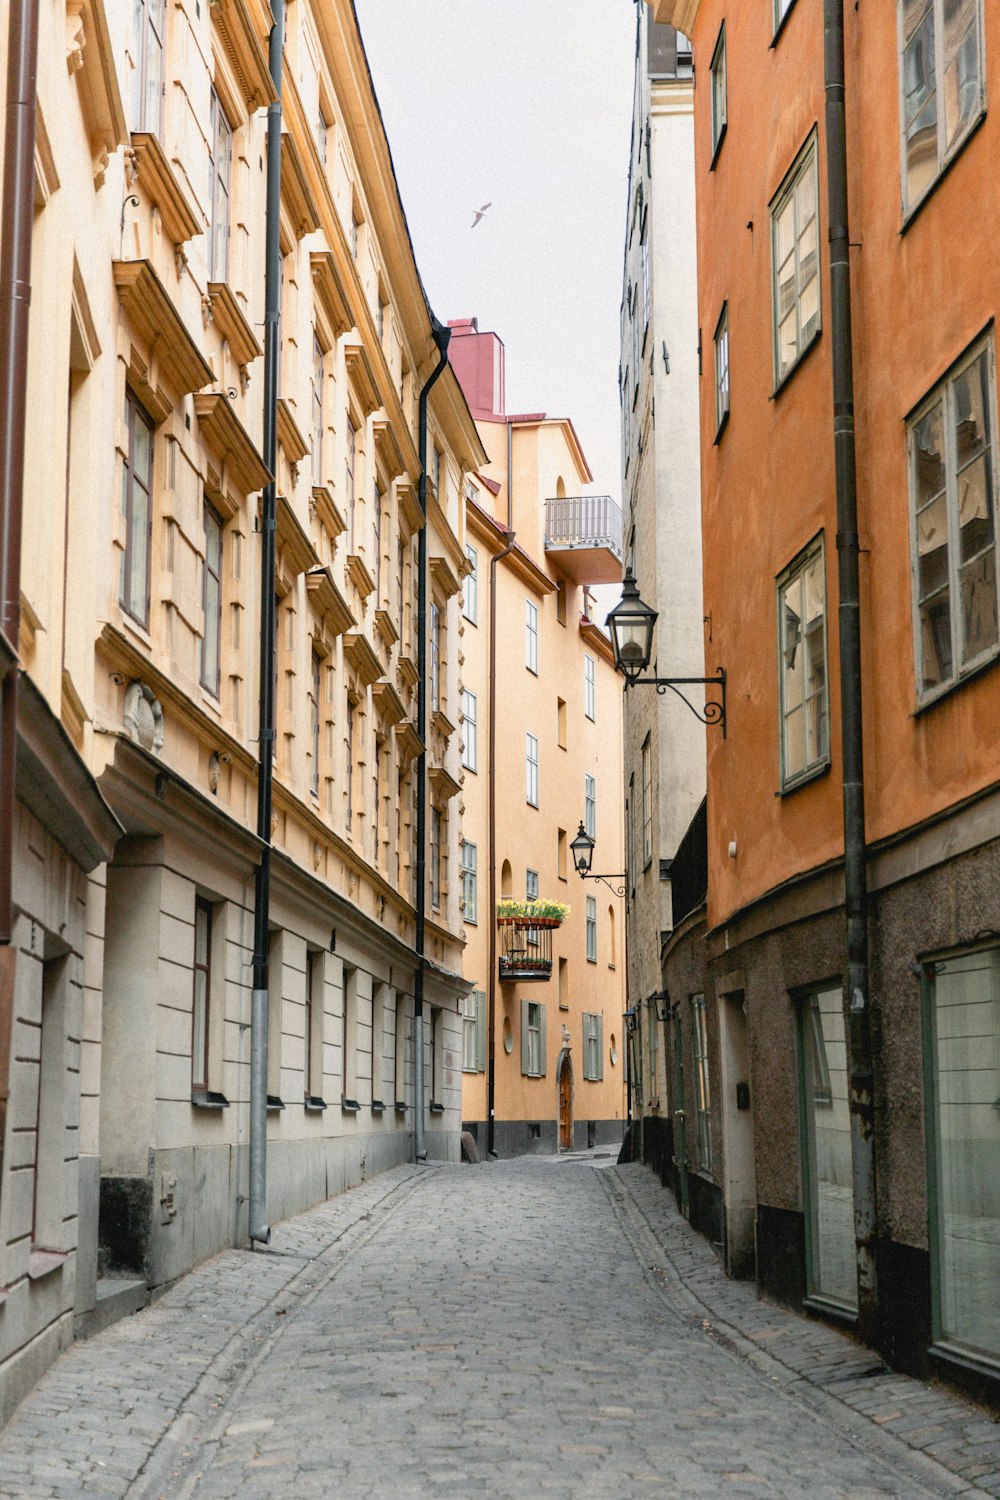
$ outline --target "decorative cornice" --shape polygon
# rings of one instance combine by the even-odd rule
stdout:
[[[387,727],[393,727],[401,722],[405,717],[405,708],[396,690],[388,680],[382,679],[372,684],[372,697],[375,708]]]
[[[462,585],[446,559],[440,556],[432,556],[428,563],[430,575],[433,583],[440,593],[449,598],[459,593]]]
[[[347,524],[335,503],[328,485],[313,485],[311,493],[311,512],[326,531],[331,541],[335,541],[338,536],[346,532]]]
[[[451,800],[461,790],[460,785],[443,766],[433,766],[428,769],[428,777],[432,790],[438,801],[443,802]]]
[[[346,600],[334,580],[329,566],[310,569],[306,574],[306,582],[309,599],[319,619],[329,626],[330,635],[337,636],[353,628],[356,622]]]
[[[286,398],[279,398],[277,402],[277,438],[289,463],[296,466],[310,451],[309,446],[296,422]]]
[[[366,637],[359,631],[351,631],[344,635],[344,656],[354,670],[359,686],[366,687],[378,681],[382,673],[382,665]]]
[[[419,681],[419,670],[417,665],[409,656],[401,655],[397,658],[397,667],[401,681],[406,688],[411,690],[415,688]]]
[[[344,350],[348,379],[366,417],[372,415],[382,404],[370,357],[366,347],[359,343],[350,343],[345,345]]]
[[[424,753],[425,747],[418,734],[412,720],[406,719],[397,725],[395,729],[398,755],[403,765],[407,766]]]
[[[264,44],[252,19],[247,0],[215,0],[210,9],[223,50],[238,83],[248,111],[252,113],[276,100]]]
[[[385,417],[374,419],[373,428],[376,464],[383,487],[387,488],[397,477],[403,474],[405,466],[401,448],[389,419]]]
[[[286,496],[278,496],[276,514],[276,547],[280,572],[286,580],[321,566],[320,562],[307,535]]]
[[[391,648],[400,638],[394,622],[388,611],[382,608],[377,608],[374,617],[376,630],[387,648]]]
[[[164,230],[176,247],[204,231],[201,220],[188,199],[180,182],[156,135],[144,130],[132,134],[132,147],[139,183],[159,213]]]
[[[212,321],[229,344],[234,358],[242,368],[263,355],[263,350],[231,287],[226,282],[209,282],[207,286],[207,297]]]
[[[436,709],[431,713],[430,720],[432,729],[437,733],[447,742],[455,732],[455,726],[441,709]]]
[[[408,476],[404,476],[404,481],[397,484],[396,488],[400,525],[405,540],[409,539],[424,526],[424,517],[421,511],[417,493]]]
[[[162,408],[154,366],[163,374],[177,396],[197,391],[214,383],[214,375],[188,331],[185,323],[155,271],[150,260],[112,262],[115,283],[126,317],[143,344],[146,356],[145,379],[148,393]]]
[[[107,18],[105,0],[66,0],[66,51],[68,72],[77,76],[83,117],[95,157],[94,172],[96,185],[103,183],[110,153],[129,142],[129,132],[115,65],[115,51]]]
[[[310,259],[315,295],[328,322],[330,336],[335,339],[352,328],[354,324],[347,295],[340,277],[333,254],[329,251],[311,252]]]
[[[296,237],[300,239],[319,228],[319,220],[304,172],[301,154],[295,140],[289,131],[283,131],[281,138],[281,191],[283,201],[290,215]]]
[[[240,422],[227,396],[221,392],[203,393],[194,395],[194,406],[199,422],[199,429],[207,445],[221,461],[221,471],[216,478],[215,488],[224,494],[229,489],[229,479],[233,480],[239,493],[246,496],[261,490],[272,477],[247,432]]]
[[[376,585],[362,557],[357,554],[350,554],[347,558],[345,569],[345,576],[353,585],[363,601],[374,592]]]

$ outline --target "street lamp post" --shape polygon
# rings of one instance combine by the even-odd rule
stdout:
[[[634,576],[630,569],[624,577],[622,600],[608,613],[606,624],[610,628],[615,667],[624,675],[626,688],[650,685],[662,696],[668,689],[676,694],[702,722],[708,725],[719,725],[726,737],[726,671],[721,667],[715,677],[685,677],[667,678],[642,676],[652,657],[653,634],[658,614],[641,599]],[[702,710],[680,689],[698,685],[718,688],[718,696],[707,697]]]

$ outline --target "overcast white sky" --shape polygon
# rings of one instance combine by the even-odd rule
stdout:
[[[481,330],[495,330],[506,343],[508,411],[540,410],[573,418],[596,480],[593,489],[621,498],[618,392],[619,312],[627,190],[636,16],[636,0],[355,0],[420,270],[433,309],[441,320],[477,316]],[[489,200],[492,206],[474,230],[473,212]]]

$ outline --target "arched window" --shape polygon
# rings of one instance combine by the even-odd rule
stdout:
[[[510,862],[504,859],[502,866],[501,875],[501,896],[509,899],[512,895],[512,872]]]

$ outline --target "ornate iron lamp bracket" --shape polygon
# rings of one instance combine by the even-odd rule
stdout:
[[[703,678],[690,677],[680,678],[637,677],[626,680],[626,687],[643,686],[654,686],[659,696],[664,696],[668,689],[681,699],[700,721],[708,726],[719,725],[726,739],[726,673],[724,668],[720,668],[716,676]],[[680,689],[697,685],[718,688],[718,696],[707,696],[702,710]]]

